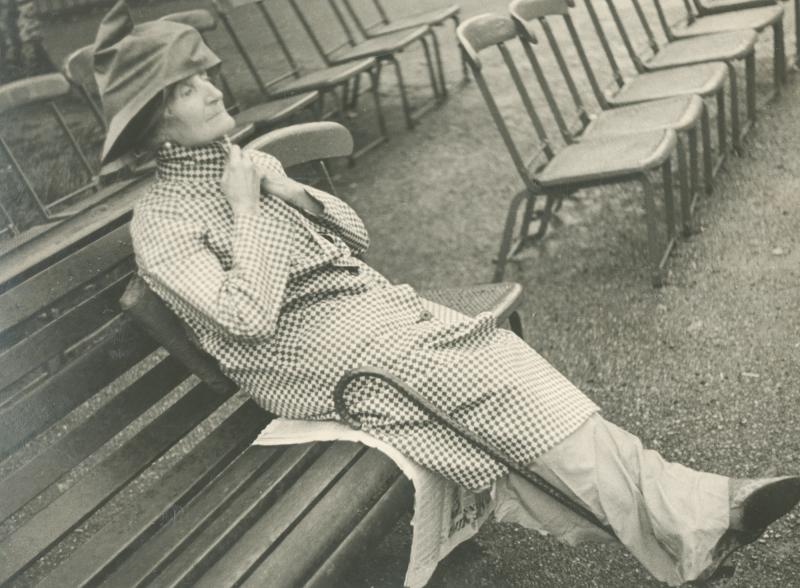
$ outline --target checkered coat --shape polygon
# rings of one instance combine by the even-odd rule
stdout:
[[[196,149],[167,145],[158,153],[158,177],[149,193],[136,206],[131,227],[139,271],[148,284],[191,327],[202,347],[219,361],[223,371],[267,410],[291,418],[334,419],[332,389],[346,370],[367,364],[391,371],[469,427],[522,463],[529,463],[576,429],[597,407],[540,356],[512,333],[497,327],[490,313],[472,319],[421,300],[409,285],[394,285],[357,257],[368,248],[368,233],[355,211],[336,197],[308,186],[307,191],[325,210],[317,216],[295,209],[272,195],[262,195],[259,213],[235,220],[219,185],[228,150],[221,142]],[[507,470],[429,418],[386,385],[373,379],[353,382],[348,404],[368,432],[386,441],[416,461],[475,491],[484,488]],[[263,174],[286,175],[277,159],[259,152],[247,152]]]

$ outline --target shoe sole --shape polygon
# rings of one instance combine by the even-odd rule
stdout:
[[[757,490],[744,500],[742,514],[742,524],[745,529],[750,532],[763,530],[772,523],[786,514],[800,502],[800,477],[791,477],[776,481]]]

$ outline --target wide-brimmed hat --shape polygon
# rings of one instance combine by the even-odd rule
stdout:
[[[134,25],[126,0],[120,0],[104,18],[100,25],[94,45],[94,70],[108,127],[101,158],[105,165],[129,153],[134,139],[141,135],[142,115],[147,107],[169,86],[187,77],[219,65],[220,59],[208,47],[197,30],[190,26],[177,22],[157,20]]]

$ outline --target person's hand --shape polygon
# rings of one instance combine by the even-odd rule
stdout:
[[[320,204],[309,196],[304,185],[288,177],[266,174],[261,176],[261,187],[263,191],[279,198],[290,205],[314,214],[319,214],[322,209]]]
[[[298,207],[300,202],[305,194],[305,189],[300,183],[288,177],[284,177],[276,175],[270,175],[266,174],[261,176],[261,187],[263,191],[281,199],[288,204]]]
[[[251,214],[257,212],[260,194],[260,177],[254,165],[249,157],[243,155],[239,146],[232,144],[227,164],[221,179],[221,188],[235,215]]]

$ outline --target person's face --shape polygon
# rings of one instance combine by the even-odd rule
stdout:
[[[164,118],[165,124],[163,129],[165,138],[187,147],[203,145],[219,139],[234,128],[235,123],[224,107],[222,93],[213,83],[206,73],[199,73],[186,78],[175,85],[168,100]]]

